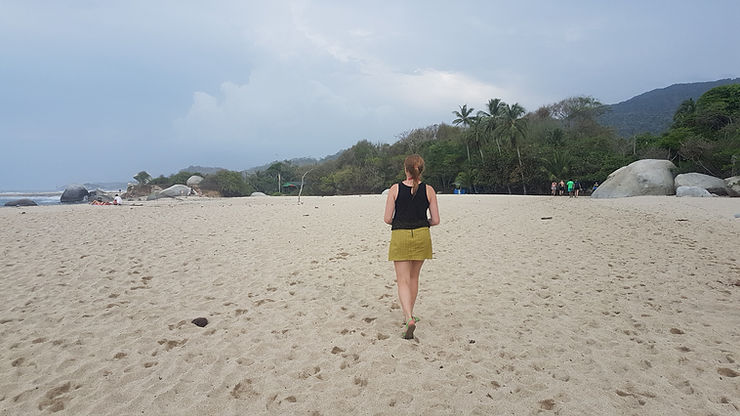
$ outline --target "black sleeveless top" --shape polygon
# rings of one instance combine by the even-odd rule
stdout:
[[[398,194],[395,201],[395,212],[392,223],[392,230],[399,229],[414,229],[424,227],[429,227],[429,222],[427,218],[427,210],[429,206],[426,190],[426,184],[420,182],[416,192],[413,196],[411,193],[412,188],[400,182],[398,189]]]

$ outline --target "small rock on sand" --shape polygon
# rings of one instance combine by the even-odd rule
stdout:
[[[200,317],[198,318],[196,318],[191,321],[194,324],[199,327],[204,327],[208,324],[208,320],[206,318]]]

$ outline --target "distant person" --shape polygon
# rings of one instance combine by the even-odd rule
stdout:
[[[574,197],[574,184],[573,180],[569,180],[566,185],[567,185],[567,189],[569,197]]]
[[[558,191],[560,196],[562,196],[564,192],[565,186],[565,182],[561,179],[559,183],[558,184]]]
[[[424,169],[424,161],[417,153],[407,157],[404,162],[406,179],[391,186],[387,198],[383,222],[392,225],[388,259],[394,263],[399,300],[404,316],[404,329],[401,336],[405,339],[413,339],[414,332],[419,319],[412,314],[417,296],[419,276],[424,260],[432,258],[432,243],[429,228],[440,223],[439,212],[435,190],[429,185],[422,182],[421,175]]]
[[[594,182],[594,183],[592,187],[592,192],[593,192],[598,189],[599,185],[598,181]]]
[[[112,204],[108,202],[104,202],[101,197],[99,197],[90,202],[91,205],[110,205]]]
[[[117,194],[116,194],[113,200],[113,204],[116,205],[122,205],[122,201],[121,197]]]
[[[557,183],[554,181],[552,181],[551,186],[551,194],[552,196],[556,196],[557,188]]]
[[[578,180],[576,180],[574,186],[575,197],[578,197],[580,192],[582,188],[582,185],[580,181]]]

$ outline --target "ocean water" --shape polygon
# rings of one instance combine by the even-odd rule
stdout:
[[[0,208],[6,208],[4,203],[21,199],[30,199],[34,201],[39,205],[57,205],[61,203],[60,199],[62,192],[6,192],[0,193]]]

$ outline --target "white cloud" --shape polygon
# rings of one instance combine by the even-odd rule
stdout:
[[[104,156],[116,148],[147,146],[150,161],[168,160],[169,165],[210,163],[242,168],[281,157],[330,154],[354,144],[357,140],[392,141],[400,131],[453,120],[451,112],[464,104],[480,109],[491,97],[519,103],[529,110],[577,94],[588,94],[609,103],[676,82],[692,82],[739,76],[740,58],[715,40],[732,38],[740,3],[722,1],[723,13],[717,14],[712,4],[685,2],[671,6],[634,0],[619,2],[535,2],[527,5],[478,2],[463,7],[456,3],[415,0],[377,4],[335,0],[262,2],[227,0],[213,4],[195,0],[148,2],[137,0],[129,2],[51,2],[40,8],[37,2],[0,2],[0,48],[3,52],[0,76],[8,84],[0,99],[0,125],[5,137],[35,137],[41,149],[61,142],[70,154],[85,154],[91,177],[110,168]],[[34,155],[12,142],[5,144],[7,177]],[[101,157],[87,156],[87,143],[101,144]],[[713,24],[694,31],[687,28],[711,20]],[[137,164],[125,170],[158,169]]]

